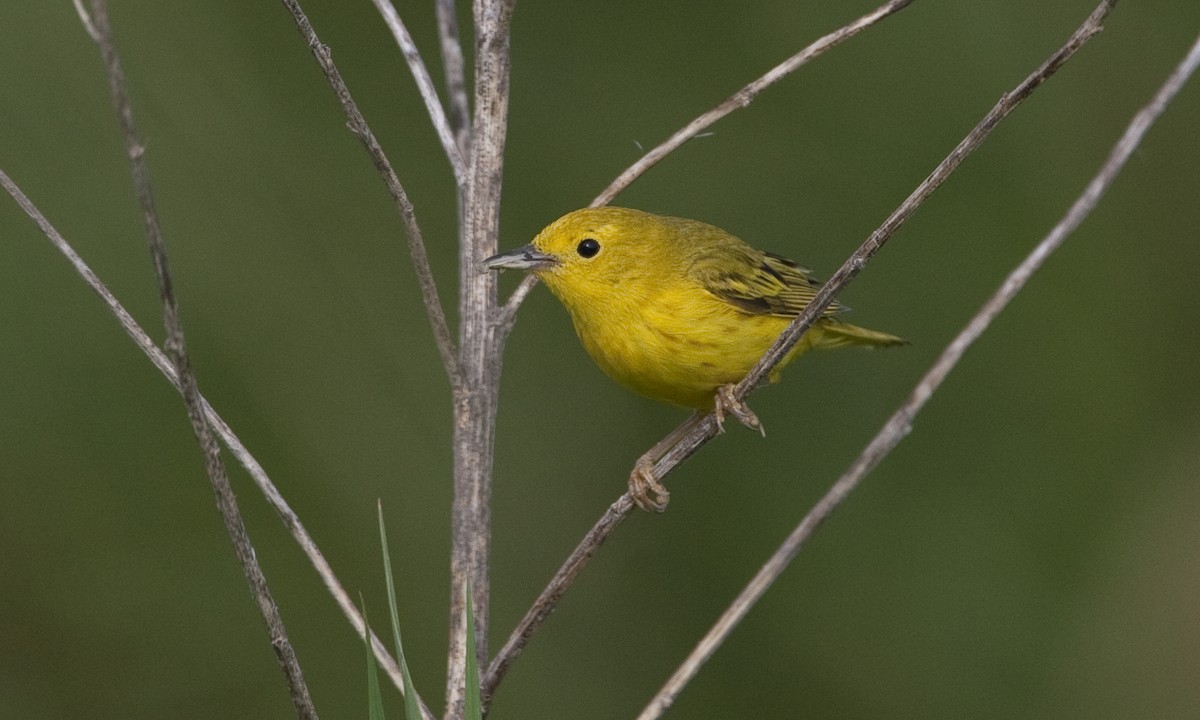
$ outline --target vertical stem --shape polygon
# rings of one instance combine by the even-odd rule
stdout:
[[[473,6],[476,27],[475,92],[460,262],[460,366],[463,378],[455,393],[453,538],[451,566],[452,582],[446,718],[462,718],[465,683],[466,628],[463,602],[468,580],[471,586],[477,657],[481,667],[486,667],[489,596],[490,508],[493,441],[500,365],[500,345],[493,326],[498,304],[494,274],[477,272],[476,262],[494,253],[497,247],[504,147],[506,138],[509,82],[509,27],[515,0],[477,0]]]

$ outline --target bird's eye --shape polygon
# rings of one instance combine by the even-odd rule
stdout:
[[[586,259],[590,259],[598,254],[600,250],[600,245],[598,241],[592,238],[588,238],[581,241],[577,247],[577,251],[580,256]]]

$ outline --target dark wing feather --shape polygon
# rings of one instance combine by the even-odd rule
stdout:
[[[810,303],[821,283],[812,276],[809,270],[781,256],[756,250],[738,241],[736,245],[725,245],[716,252],[697,259],[690,269],[690,274],[711,293],[749,314],[768,314],[786,317],[795,317]],[[823,312],[824,317],[840,312],[841,307],[834,302]]]

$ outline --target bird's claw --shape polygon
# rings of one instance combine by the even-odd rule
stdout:
[[[746,427],[759,431],[765,438],[765,428],[754,412],[741,400],[733,395],[734,386],[730,384],[719,386],[715,392],[713,413],[720,433],[724,433],[724,418],[726,413],[730,414]]]
[[[664,512],[669,501],[670,493],[655,476],[653,462],[647,457],[642,457],[636,462],[629,479],[630,495],[637,506],[646,512]]]
[[[634,503],[640,508],[648,512],[664,512],[669,501],[670,493],[656,476],[654,471],[655,463],[662,457],[664,444],[669,446],[672,442],[660,442],[660,444],[637,460],[629,478],[629,494]],[[765,429],[755,413],[742,401],[733,395],[734,385],[724,385],[717,388],[714,395],[713,414],[720,432],[724,432],[724,419],[727,412],[748,428],[757,430],[765,436]],[[694,416],[693,423],[683,425],[674,432],[690,428],[703,416],[699,412]]]

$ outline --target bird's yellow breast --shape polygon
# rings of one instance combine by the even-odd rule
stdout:
[[[741,380],[789,322],[786,318],[745,314],[696,285],[685,281],[649,283],[635,289],[626,284],[626,291],[594,300],[580,298],[577,288],[566,294],[559,291],[551,277],[546,282],[567,307],[584,348],[605,373],[628,388],[653,399],[700,410],[710,410],[716,387]]]

